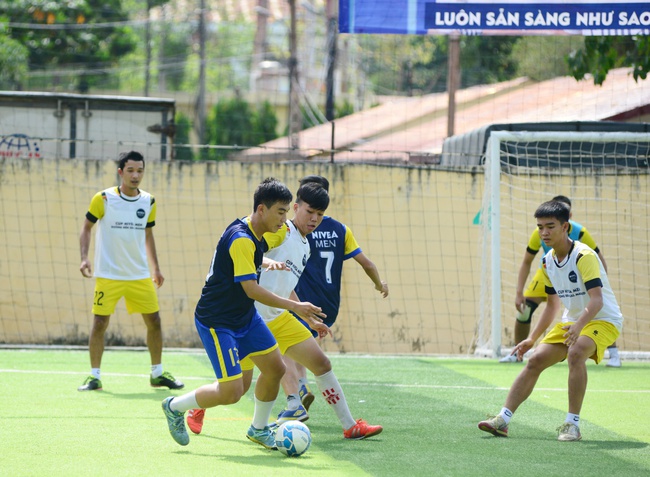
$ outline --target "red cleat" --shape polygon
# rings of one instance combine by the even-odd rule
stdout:
[[[187,424],[191,431],[195,434],[200,434],[202,430],[204,419],[205,413],[205,409],[193,409],[188,412],[187,419]]]
[[[373,436],[378,434],[383,431],[383,427],[378,425],[370,425],[365,421],[361,419],[358,419],[355,425],[349,429],[343,431],[344,438],[349,439],[353,439],[358,440]]]

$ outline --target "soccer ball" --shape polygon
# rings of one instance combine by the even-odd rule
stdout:
[[[276,432],[275,441],[278,450],[288,457],[297,457],[305,453],[311,445],[311,434],[309,428],[303,423],[297,420],[293,420],[282,423],[278,428]]]

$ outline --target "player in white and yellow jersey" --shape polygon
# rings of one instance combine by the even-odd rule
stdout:
[[[525,283],[537,253],[542,249],[544,256],[551,248],[543,243],[539,235],[539,231],[535,229],[530,236],[518,274],[516,290],[515,305],[517,312],[514,328],[514,337],[515,345],[527,337],[530,331],[533,314],[540,304],[545,301],[547,297],[543,283],[543,273],[540,261],[535,273],[528,285],[524,290]],[[602,251],[598,246],[586,227],[570,218],[568,234],[571,239],[580,241],[594,250],[607,270],[607,265]],[[615,343],[608,348],[610,357],[607,366],[614,367],[620,367],[622,363]],[[515,354],[509,354],[498,360],[503,363],[521,362]],[[566,203],[571,210],[572,205],[571,200],[562,194],[551,199]]]
[[[344,262],[351,259],[361,267],[383,298],[389,295],[389,286],[381,277],[377,266],[362,250],[349,227],[329,216],[325,216],[318,230],[308,236],[312,252],[309,260],[296,288],[296,292],[303,300],[313,300],[321,306],[326,317],[324,323],[331,327],[337,319],[341,302],[341,282]],[[308,410],[315,398],[310,388],[305,367],[285,356],[286,372],[282,382],[285,394],[290,395],[297,386],[303,406]],[[324,176],[310,175],[300,179],[300,186],[312,182],[321,185],[329,191],[329,182]],[[317,334],[312,330],[312,334],[317,338]]]
[[[379,434],[383,430],[382,426],[372,425],[361,419],[357,420],[353,418],[341,386],[332,369],[331,363],[309,330],[291,313],[284,309],[256,302],[256,308],[276,339],[282,354],[288,356],[311,371],[320,390],[327,403],[337,416],[342,426],[344,438],[353,439],[361,439]],[[329,204],[329,194],[320,184],[308,183],[299,188],[294,206],[294,218],[287,222],[288,230],[282,244],[266,253],[265,259],[285,264],[283,269],[268,268],[260,274],[259,284],[264,288],[282,297],[290,298],[309,260],[311,247],[307,238],[319,225]],[[288,409],[282,411],[276,422],[279,424],[291,420],[305,421],[309,416],[300,401],[297,388],[288,401]],[[188,415],[187,421],[190,428],[195,434],[199,434],[202,429],[205,411],[201,409],[194,409]],[[241,361],[241,367],[244,375],[245,389],[249,388],[253,375],[253,361],[248,357]],[[319,322],[309,321],[309,327],[323,335],[330,331],[327,325]],[[269,239],[269,233],[264,236]]]
[[[150,385],[154,387],[167,387],[171,389],[181,389],[184,385],[168,372],[164,372],[161,360],[163,344],[157,294],[154,285],[162,286],[164,279],[159,267],[153,233],[156,216],[156,204],[153,195],[138,188],[144,174],[145,165],[143,156],[135,150],[120,154],[118,168],[121,184],[98,192],[92,199],[80,234],[81,274],[89,279],[93,274],[88,255],[92,228],[97,222],[98,226],[95,241],[94,276],[96,281],[92,311],[94,318],[89,340],[89,350],[91,366],[91,374],[78,391],[102,390],[100,367],[104,349],[104,335],[117,302],[124,296],[128,313],[141,313],[147,329],[146,341],[151,357]]]
[[[561,305],[565,307],[562,321],[550,330],[537,347],[528,362],[511,387],[504,406],[498,415],[478,424],[479,429],[497,436],[507,436],[509,423],[513,414],[532,392],[541,373],[549,367],[566,359],[569,367],[568,388],[568,413],[565,421],[559,428],[558,441],[574,441],[582,439],[579,428],[580,413],[587,386],[587,359],[592,359],[598,364],[602,359],[606,348],[614,342],[621,332],[623,319],[604,267],[597,255],[591,248],[578,241],[573,241],[568,235],[570,210],[564,202],[550,201],[542,204],[535,213],[540,237],[551,249],[544,257],[543,261],[545,290],[548,296],[548,303],[539,321],[530,335],[514,348],[519,357],[532,348],[537,340],[552,323]]]

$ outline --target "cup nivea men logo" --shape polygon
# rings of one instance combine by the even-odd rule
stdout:
[[[568,276],[569,280],[573,283],[576,283],[577,281],[577,274],[574,272],[576,271],[571,271]]]
[[[141,219],[142,218],[145,216],[145,212],[144,209],[138,209],[136,213],[137,217]]]

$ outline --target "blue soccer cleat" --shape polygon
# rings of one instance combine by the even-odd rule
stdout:
[[[173,439],[180,445],[185,446],[189,444],[189,436],[185,427],[184,413],[171,410],[170,403],[173,398],[171,396],[162,401],[162,408],[167,420],[169,431]]]
[[[272,450],[278,450],[275,442],[275,433],[268,425],[263,429],[256,429],[251,425],[248,430],[246,437],[253,442],[257,443],[266,448]]]

